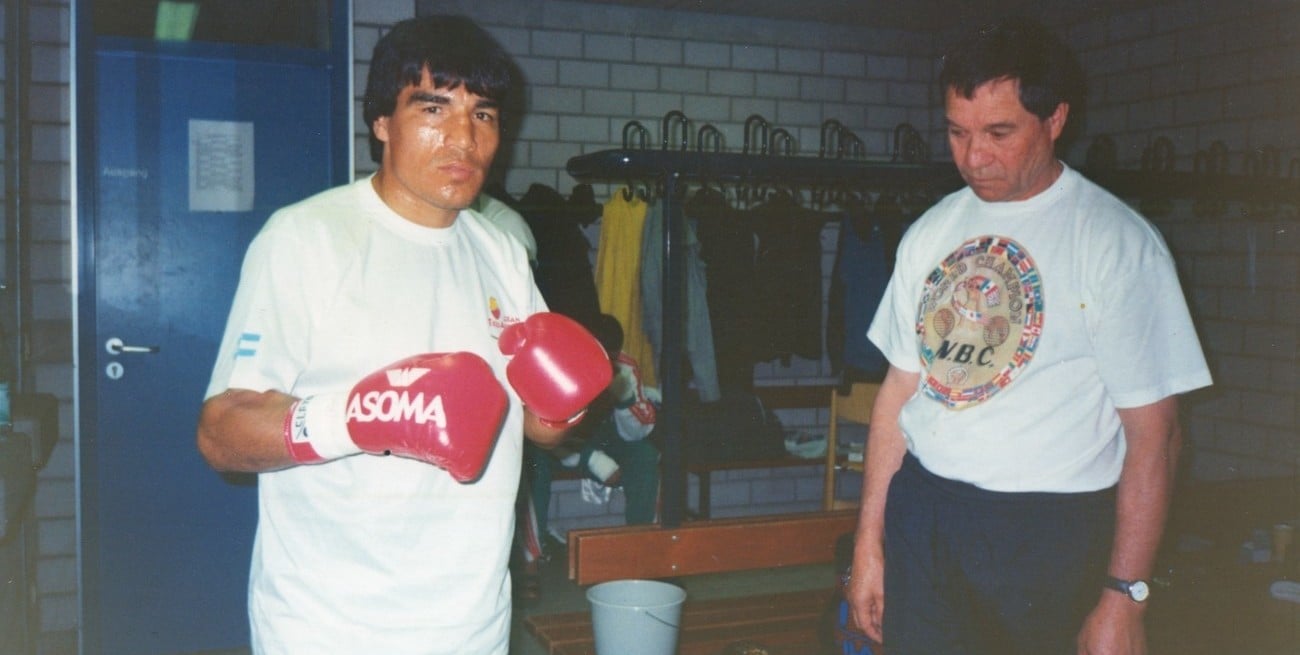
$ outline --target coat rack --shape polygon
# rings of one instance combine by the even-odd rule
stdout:
[[[649,179],[658,181],[663,189],[661,201],[665,218],[664,243],[663,334],[659,373],[663,402],[656,420],[663,440],[662,524],[666,527],[679,527],[686,511],[686,477],[682,453],[683,354],[684,326],[683,322],[685,263],[683,248],[685,229],[682,195],[686,185],[693,182],[780,182],[784,184],[820,184],[870,181],[884,186],[933,187],[936,191],[956,189],[961,180],[951,165],[872,163],[866,161],[714,152],[620,149],[597,152],[569,159],[567,172],[577,180],[612,180]]]
[[[897,188],[932,191],[937,195],[959,189],[963,183],[952,163],[927,163],[929,149],[906,123],[896,129],[893,162],[843,158],[844,152],[861,153],[860,140],[833,119],[822,125],[821,157],[774,155],[772,132],[762,116],[752,116],[745,122],[745,145],[743,153],[720,152],[720,135],[714,137],[715,151],[705,151],[703,137],[693,152],[689,148],[689,121],[680,111],[672,111],[663,118],[661,150],[644,149],[646,129],[634,121],[625,126],[623,148],[599,151],[574,157],[567,162],[567,172],[579,181],[652,179],[661,185],[665,227],[663,239],[663,334],[659,373],[663,402],[656,419],[663,445],[662,526],[679,527],[686,513],[686,473],[683,465],[682,436],[684,305],[685,256],[683,249],[685,226],[682,197],[689,183],[719,182],[821,186],[845,183],[866,187]],[[1116,169],[1113,142],[1103,135],[1094,143],[1082,174],[1120,197],[1153,198],[1202,198],[1300,203],[1299,164],[1292,160],[1288,178],[1280,177],[1268,155],[1258,159],[1248,175],[1225,175],[1226,163],[1220,168],[1181,172],[1173,170],[1172,144],[1159,138],[1144,158],[1142,171]],[[782,152],[791,152],[787,131],[779,131]],[[633,127],[642,147],[634,150],[629,142]],[[680,134],[679,150],[670,149],[670,137]],[[708,125],[700,128],[700,136],[713,135],[717,130]],[[751,145],[755,133],[762,136]]]

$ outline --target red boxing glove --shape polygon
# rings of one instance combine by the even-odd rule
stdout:
[[[362,452],[378,455],[389,454],[424,461],[444,469],[459,482],[474,481],[481,475],[490,456],[508,407],[508,396],[487,362],[477,355],[466,352],[443,354],[424,354],[402,359],[365,377],[348,392],[320,394],[296,401],[286,418],[284,434],[291,455],[298,463],[315,463]]]
[[[530,316],[526,321],[508,326],[500,333],[499,346],[502,353],[513,357],[506,369],[507,379],[526,407],[544,423],[552,427],[563,427],[578,422],[590,402],[608,386],[612,376],[612,366],[607,352],[598,340],[576,321],[556,313],[543,312]]]

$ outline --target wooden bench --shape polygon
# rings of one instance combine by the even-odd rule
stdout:
[[[628,526],[569,531],[568,539],[569,578],[581,586],[617,579],[655,579],[834,562],[838,536],[852,532],[856,525],[856,510],[836,511],[690,522],[676,529],[657,526]],[[715,655],[728,645],[746,640],[764,645],[774,654],[807,652],[808,645],[816,644],[825,627],[821,624],[835,591],[829,588],[713,600],[686,598],[679,638],[679,653],[686,655]],[[552,655],[594,654],[590,612],[529,616],[523,624]]]
[[[839,536],[853,532],[857,522],[857,509],[694,521],[675,528],[666,528],[656,525],[623,526],[569,531],[568,536],[568,573],[570,579],[581,585],[626,578],[652,579],[834,562],[835,543]]]
[[[816,466],[823,465],[823,458],[802,458],[788,455],[783,457],[747,459],[734,459],[712,462],[688,462],[685,467],[688,475],[695,475],[698,479],[698,504],[695,517],[701,519],[710,519],[712,498],[711,489],[713,474],[717,472],[740,470],[752,470]]]
[[[698,509],[691,518],[709,519],[711,510],[711,487],[714,473],[735,470],[754,470],[824,465],[823,458],[802,458],[788,455],[783,457],[771,458],[737,459],[723,461],[687,463],[685,468],[688,475],[695,475],[698,479]],[[555,467],[552,471],[552,481],[571,480],[580,480],[587,477],[577,469]]]
[[[713,473],[725,471],[771,469],[823,465],[823,458],[802,458],[791,455],[775,457],[730,459],[718,461],[687,462],[685,466],[687,475],[695,475],[698,479],[698,495],[697,518],[708,519],[711,514],[711,486]],[[808,409],[829,407],[831,385],[772,385],[755,387],[754,392],[767,410],[792,409]]]

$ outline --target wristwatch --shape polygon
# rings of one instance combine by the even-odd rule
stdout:
[[[1139,603],[1143,603],[1149,598],[1150,590],[1148,583],[1143,580],[1126,580],[1106,575],[1104,587],[1115,590],[1125,594],[1133,601]]]

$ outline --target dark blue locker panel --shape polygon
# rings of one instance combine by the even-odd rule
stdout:
[[[337,119],[337,72],[311,58],[271,62],[222,55],[195,55],[203,48],[181,48],[177,51],[102,50],[95,55],[92,124],[78,131],[92,142],[93,164],[81,167],[92,197],[80,201],[88,266],[81,311],[83,414],[80,452],[83,544],[83,616],[87,653],[172,653],[244,647],[248,643],[246,587],[257,509],[254,477],[218,475],[203,462],[194,443],[195,424],[247,244],[273,210],[341,182],[337,164],[351,128]],[[143,351],[110,353],[110,339]]]

